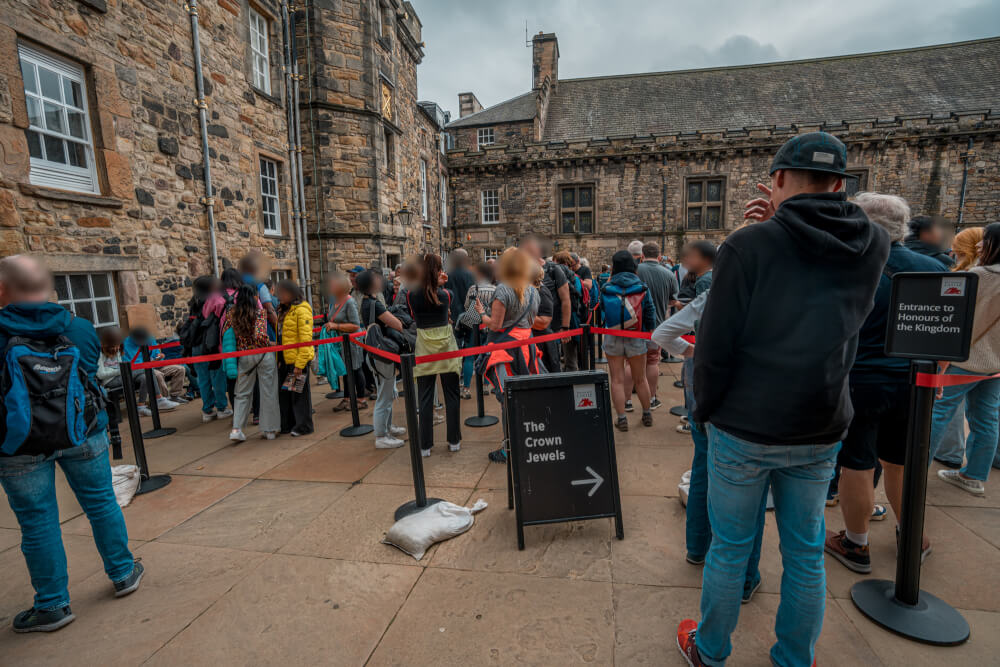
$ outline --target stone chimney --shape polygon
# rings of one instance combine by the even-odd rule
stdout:
[[[540,32],[532,38],[532,71],[533,89],[537,90],[541,88],[544,81],[548,76],[552,89],[556,87],[558,79],[558,66],[559,52],[557,39],[555,33],[544,33]]]
[[[459,93],[459,118],[463,118],[467,116],[482,110],[483,108],[480,102],[472,92],[465,92],[463,93]]]

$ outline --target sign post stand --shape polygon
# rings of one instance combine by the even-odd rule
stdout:
[[[158,386],[155,381],[153,370],[149,368],[144,369],[147,389],[147,404],[151,412],[153,429],[142,434],[144,438],[153,439],[168,436],[174,434],[177,429],[172,427],[165,428],[161,426],[158,403],[156,396],[158,392]],[[147,363],[151,360],[150,351],[148,345],[144,344],[140,347],[143,363]]]
[[[485,414],[484,395],[484,384],[483,377],[479,372],[475,372],[475,378],[476,392],[477,414],[469,417],[464,422],[466,426],[479,428],[493,426],[500,420],[495,416]],[[477,326],[474,330],[474,346],[478,348],[481,344],[480,330]]]
[[[401,367],[405,396],[404,400],[405,404],[411,462],[411,469],[413,477],[415,496],[415,500],[405,503],[397,508],[394,515],[396,521],[423,509],[428,506],[443,501],[437,498],[427,498],[425,487],[418,423],[417,396],[414,378],[415,358],[414,354],[406,354],[401,356]]]
[[[904,509],[900,531],[895,582],[886,580],[864,580],[851,587],[851,598],[859,610],[882,627],[913,640],[936,645],[957,645],[966,641],[970,634],[969,624],[958,611],[939,598],[919,588],[931,426],[935,387],[916,385],[918,374],[935,375],[937,363],[928,359],[961,361],[968,358],[978,276],[968,273],[897,273],[893,277],[885,355],[910,358],[911,391],[908,418],[902,501]]]
[[[610,407],[610,388],[606,372],[583,371],[557,374],[510,377],[505,384],[505,429],[509,438],[509,499],[513,496],[519,549],[524,550],[524,526],[602,518],[614,518],[617,538],[624,539],[622,515]]]

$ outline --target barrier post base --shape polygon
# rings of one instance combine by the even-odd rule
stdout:
[[[154,439],[172,435],[178,430],[172,427],[162,427],[160,428],[155,428],[142,434],[144,439]]]
[[[135,495],[139,495],[154,491],[167,486],[172,480],[171,476],[166,474],[154,475],[141,480]]]
[[[369,424],[361,424],[356,426],[350,426],[346,427],[339,432],[339,435],[343,437],[356,437],[368,434],[374,431],[373,425]]]
[[[488,427],[496,424],[500,421],[496,416],[490,415],[484,415],[482,416],[472,416],[466,419],[464,423],[466,426],[473,427]]]
[[[325,399],[335,399],[344,397],[344,391],[331,391],[326,394]]]
[[[962,615],[947,603],[935,596],[921,589],[917,605],[908,605],[895,598],[895,582],[887,580],[864,580],[854,585],[851,590],[851,597],[858,609],[877,624],[906,638],[929,644],[946,646],[964,643],[970,636],[969,625]]]
[[[687,413],[683,406],[674,406],[669,409],[670,414],[676,416],[680,417],[681,416],[685,416]]]
[[[436,498],[427,498],[425,507],[419,507],[416,501],[410,501],[398,507],[394,514],[394,518],[396,521],[422,510],[429,506],[443,501],[442,499]]]
[[[608,364],[607,359],[603,356],[599,356],[595,361],[596,364]]]

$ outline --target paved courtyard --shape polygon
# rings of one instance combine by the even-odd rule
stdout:
[[[203,423],[194,404],[163,417],[179,433],[145,444],[152,471],[174,476],[170,486],[137,499],[124,511],[135,552],[148,569],[141,590],[128,598],[114,600],[83,515],[59,472],[57,476],[75,622],[55,635],[16,635],[8,629],[12,616],[31,602],[31,592],[15,519],[4,502],[0,514],[0,665],[33,665],[516,665],[682,665],[673,640],[678,620],[698,615],[701,569],[684,562],[684,511],[677,497],[677,482],[690,463],[691,439],[674,431],[677,420],[661,408],[654,429],[641,429],[633,412],[634,430],[616,437],[626,540],[614,540],[611,519],[526,528],[526,551],[518,552],[513,512],[506,509],[505,470],[485,457],[500,439],[500,428],[464,429],[463,450],[456,454],[439,451],[424,461],[428,494],[469,506],[481,497],[489,503],[468,533],[436,546],[419,562],[380,541],[398,505],[413,498],[408,450],[376,451],[371,436],[343,440],[337,434],[350,417],[332,413],[325,386],[314,387],[316,434],[267,442],[254,437],[237,447],[227,442],[228,422]],[[994,481],[980,500],[933,479],[929,483],[927,526],[935,550],[923,569],[923,587],[960,608],[972,627],[972,640],[958,648],[931,648],[898,638],[870,623],[850,603],[849,588],[860,578],[828,558],[828,597],[818,665],[887,665],[996,664],[1000,650],[1000,491]],[[781,569],[777,530],[769,515],[762,559],[763,587],[752,603],[742,608],[731,665],[767,665]],[[873,524],[873,577],[893,578],[895,560],[892,521]],[[660,394],[666,406],[680,403],[680,392],[670,386],[678,366],[663,364]],[[839,508],[826,512],[830,529],[842,528]],[[398,401],[396,423],[403,423],[403,405]],[[471,413],[475,401],[463,401],[463,408]]]

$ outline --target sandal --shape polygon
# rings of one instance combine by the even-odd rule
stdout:
[[[345,398],[339,403],[333,407],[333,412],[339,412],[348,411],[350,408],[350,404],[349,400]]]
[[[470,389],[466,387],[463,387],[460,394],[462,399],[471,399],[472,395]]]

